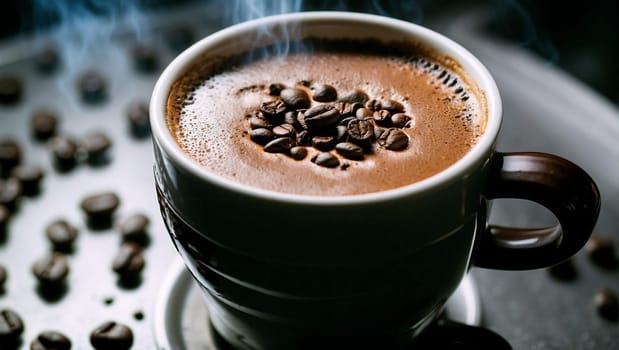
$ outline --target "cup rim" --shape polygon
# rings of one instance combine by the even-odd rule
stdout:
[[[441,185],[466,176],[467,170],[484,161],[493,149],[502,123],[502,105],[498,87],[488,70],[473,54],[453,40],[439,33],[417,24],[385,16],[353,12],[333,11],[308,11],[267,16],[226,27],[205,37],[192,45],[173,59],[159,77],[154,87],[149,108],[153,142],[160,147],[175,164],[200,179],[231,191],[255,197],[283,202],[325,205],[339,205],[391,200],[413,194],[425,192]],[[475,81],[485,98],[487,117],[485,130],[471,150],[453,164],[438,173],[419,181],[404,186],[377,192],[349,195],[304,195],[273,191],[247,185],[210,172],[193,160],[177,144],[167,125],[165,109],[171,85],[185,70],[190,63],[206,51],[208,47],[244,32],[250,31],[262,25],[271,25],[302,21],[335,21],[363,22],[384,26],[411,33],[424,44],[429,43],[441,53],[445,53],[464,66],[466,61],[466,73]]]

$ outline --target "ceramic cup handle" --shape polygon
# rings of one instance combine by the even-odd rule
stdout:
[[[543,153],[496,153],[491,161],[485,196],[489,199],[510,198],[531,200],[549,209],[557,217],[559,224],[555,227],[532,229],[515,228],[489,225],[484,234],[478,240],[474,257],[474,264],[479,267],[512,270],[521,270],[547,267],[558,263],[570,257],[580,250],[590,237],[598,217],[600,206],[600,196],[597,186],[588,174],[578,166],[560,157]]]

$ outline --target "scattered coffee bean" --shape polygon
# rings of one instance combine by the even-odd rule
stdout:
[[[112,321],[109,321],[104,323],[92,331],[90,335],[90,342],[93,347],[98,350],[123,350],[130,349],[133,343],[133,333],[129,327],[123,324]]]
[[[80,76],[78,80],[78,84],[81,95],[82,100],[87,103],[92,104],[99,103],[106,99],[107,95],[106,88],[106,82],[102,75],[95,71],[89,71],[84,73]]]
[[[42,168],[38,166],[34,165],[26,165],[22,164],[15,167],[11,172],[11,176],[17,179],[21,184],[22,194],[26,196],[33,196],[37,195],[40,191],[40,183],[44,176],[44,172]]]
[[[370,109],[363,107],[365,108],[359,108],[355,113],[356,118],[361,119],[365,119],[374,117],[373,116],[374,111],[373,113]]]
[[[613,239],[609,237],[596,236],[592,236],[586,244],[585,248],[588,253],[589,258],[597,265],[604,268],[613,269],[618,266],[618,259],[616,253],[615,244]]]
[[[10,76],[6,76],[4,77],[0,77],[0,105],[13,105],[17,103],[21,99],[23,87],[21,82],[18,78]]]
[[[316,136],[312,138],[312,146],[317,149],[321,151],[329,151],[333,149],[335,145],[335,141],[333,137],[329,136]]]
[[[290,155],[293,159],[297,160],[301,160],[305,158],[306,157],[308,153],[306,148],[302,146],[295,146],[290,149]]]
[[[139,245],[129,242],[122,244],[112,263],[112,270],[123,278],[130,278],[139,274],[143,269],[145,265],[145,262],[142,249]]]
[[[371,99],[373,100],[369,100],[366,104],[366,106],[369,110],[374,112],[383,109],[381,101],[376,99]]]
[[[396,113],[391,116],[391,124],[395,127],[402,128],[406,126],[407,124],[411,119],[409,116],[403,113]]]
[[[349,142],[341,142],[336,145],[335,148],[338,153],[343,156],[350,159],[362,159],[364,154],[363,149],[359,146],[353,143]]]
[[[65,172],[70,170],[74,168],[77,163],[78,147],[76,142],[70,138],[65,136],[56,136],[51,139],[49,144],[53,157],[55,167],[60,171]]]
[[[375,111],[373,114],[373,118],[377,125],[385,126],[388,125],[391,121],[391,112],[385,109],[381,109],[383,110]]]
[[[548,271],[552,277],[562,281],[569,281],[574,280],[577,276],[577,272],[572,259],[569,259],[548,268]]]
[[[357,89],[340,98],[340,101],[350,103],[356,103],[365,104],[369,101],[369,96],[364,92],[361,90]]]
[[[122,237],[123,242],[133,242],[138,244],[143,245],[148,241],[148,228],[150,221],[148,217],[143,214],[138,213],[127,217],[122,220],[119,225],[119,229]]]
[[[65,280],[69,273],[69,266],[67,258],[62,253],[53,253],[38,260],[33,264],[32,271],[43,287],[55,287],[61,285]]]
[[[273,125],[270,121],[266,119],[262,113],[258,112],[256,112],[249,117],[250,119],[250,125],[251,129],[255,129],[262,128],[269,129],[273,127]]]
[[[596,309],[599,315],[608,321],[617,322],[619,318],[619,299],[616,293],[609,289],[604,288],[600,290],[595,294],[593,302]]]
[[[134,63],[135,69],[139,72],[146,73],[150,73],[155,72],[158,68],[158,62],[156,50],[151,46],[142,43],[138,43],[133,46],[132,52]]]
[[[307,93],[303,89],[297,88],[286,88],[280,91],[280,97],[287,107],[291,109],[302,109],[309,108],[310,104],[310,99]]]
[[[283,101],[278,99],[279,100],[274,100],[262,103],[260,107],[260,110],[263,114],[266,119],[272,122],[276,121],[279,117],[283,117],[283,114],[286,110],[286,105]]]
[[[166,43],[170,49],[177,53],[182,51],[191,45],[195,40],[195,36],[193,30],[187,27],[175,27],[167,30],[164,35]]]
[[[391,99],[384,101],[381,102],[381,108],[387,110],[393,114],[398,113],[400,113],[404,111],[404,107],[400,102]]]
[[[69,338],[63,334],[59,332],[55,331],[43,331],[32,341],[30,349],[33,350],[67,350],[71,349],[72,344]]]
[[[371,140],[374,135],[374,126],[372,122],[368,120],[360,119],[354,119],[349,122],[348,127],[348,135],[353,141],[358,142],[364,143]]]
[[[3,265],[0,265],[0,291],[3,290],[4,286],[5,283],[8,277],[8,273],[6,269]]]
[[[6,208],[11,212],[16,212],[17,208],[20,197],[22,193],[22,189],[21,182],[16,178],[12,177],[5,180],[0,180],[0,204]]]
[[[73,248],[73,244],[77,237],[79,232],[77,228],[65,220],[63,219],[58,219],[48,224],[45,230],[46,235],[52,245],[54,250],[61,252],[70,252]]]
[[[38,111],[32,116],[31,121],[31,132],[34,138],[39,141],[47,141],[52,137],[56,135],[58,123],[59,119],[55,113],[48,111]]]
[[[257,129],[250,130],[249,133],[250,139],[254,142],[260,145],[265,145],[270,142],[274,138],[274,134],[271,130],[264,128],[255,128]]]
[[[38,52],[35,57],[35,65],[37,70],[42,73],[47,74],[54,73],[52,72],[56,71],[60,64],[60,57],[57,49],[54,45],[49,44]]]
[[[408,137],[403,131],[394,128],[390,128],[381,134],[377,141],[380,145],[390,150],[400,150],[405,148],[408,144]]]
[[[120,205],[120,199],[114,192],[103,192],[90,195],[86,197],[81,201],[80,206],[86,215],[89,226],[96,229],[102,229],[109,228],[112,223],[113,214]]]
[[[337,157],[332,154],[328,152],[321,152],[312,157],[311,161],[316,164],[325,167],[329,168],[333,168],[337,167],[340,163]]]
[[[96,131],[90,133],[85,136],[81,142],[81,147],[85,150],[87,158],[88,163],[92,165],[99,165],[103,164],[107,162],[107,154],[112,145],[111,139],[103,132]]]
[[[9,139],[0,139],[0,177],[5,177],[9,176],[13,168],[21,163],[22,153],[21,146],[16,141]]]
[[[273,83],[269,85],[269,95],[274,96],[280,96],[282,90],[283,90],[287,87],[283,84],[279,83]]]
[[[268,143],[264,146],[264,151],[271,153],[287,153],[294,145],[294,141],[289,137],[281,137],[273,140]]]
[[[295,135],[296,131],[294,126],[290,124],[284,123],[274,127],[272,131],[275,137],[288,137],[295,138]]]
[[[149,116],[149,112],[148,105],[143,102],[134,102],[129,105],[127,112],[127,118],[129,125],[129,129],[132,136],[136,138],[143,138],[148,136],[151,134],[151,130]]]
[[[301,113],[302,118],[299,118],[299,123],[306,129],[312,131],[319,130],[323,130],[336,125],[340,119],[340,115],[338,110],[332,105],[321,104],[313,107],[307,110],[302,114]]]
[[[5,346],[9,349],[15,344],[23,332],[24,328],[23,322],[20,316],[14,311],[10,309],[4,309],[0,310],[0,348],[4,348]]]
[[[317,84],[311,87],[311,89],[313,94],[312,97],[315,101],[320,102],[331,102],[337,100],[337,90],[333,86],[326,84]]]

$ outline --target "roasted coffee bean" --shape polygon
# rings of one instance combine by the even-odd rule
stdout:
[[[317,149],[321,151],[328,151],[333,149],[335,145],[335,141],[333,137],[329,136],[314,136],[312,139],[312,146]]]
[[[23,322],[20,316],[14,311],[10,309],[4,309],[0,310],[0,348],[4,349],[5,345],[9,349],[14,345],[24,331],[24,327]]]
[[[273,83],[269,85],[269,95],[274,96],[280,96],[282,90],[283,90],[287,87],[283,84],[279,83]]]
[[[273,140],[268,143],[264,146],[264,151],[271,153],[287,153],[294,145],[294,140],[289,137],[281,137]]]
[[[295,146],[290,149],[290,156],[294,159],[296,160],[300,160],[305,159],[308,153],[306,148],[302,146]]]
[[[107,151],[111,148],[112,144],[111,139],[104,133],[99,131],[95,131],[88,134],[84,137],[81,143],[82,148],[85,150],[87,158],[88,163],[95,165],[102,164],[107,161]]]
[[[381,105],[382,109],[385,109],[389,111],[393,114],[398,113],[400,113],[404,111],[404,106],[399,102],[392,99],[389,99],[381,102]]]
[[[347,130],[348,130],[347,126],[343,125],[338,125],[336,128],[334,136],[336,144],[337,143],[346,141],[348,135]]]
[[[391,121],[391,112],[385,109],[381,109],[383,110],[375,111],[373,114],[373,119],[376,123],[376,124],[384,126],[389,125]]]
[[[30,126],[31,124],[31,133],[35,139],[41,141],[45,141],[56,135],[59,118],[53,112],[47,111],[38,111],[32,116]]]
[[[355,114],[356,118],[361,119],[373,118],[373,113],[370,109],[366,108],[360,108],[356,110]]]
[[[154,47],[147,45],[143,43],[138,43],[133,46],[132,51],[134,66],[137,71],[144,73],[150,73],[155,72],[158,68],[158,64],[157,53]]]
[[[362,159],[364,154],[363,149],[359,146],[353,143],[349,142],[341,142],[336,145],[335,148],[338,153],[343,156],[350,159]]]
[[[7,177],[11,172],[14,167],[21,163],[22,153],[21,147],[16,141],[9,139],[0,139],[0,177]]]
[[[297,132],[296,141],[297,145],[306,146],[310,146],[311,144],[312,135],[306,130],[303,130],[298,133]]]
[[[374,126],[372,122],[368,120],[354,119],[349,122],[347,131],[350,138],[355,142],[360,142],[364,143],[370,141],[374,135]]]
[[[407,146],[409,141],[407,135],[403,131],[393,128],[385,130],[380,136],[377,140],[378,144],[390,150],[399,150],[403,149]]]
[[[32,341],[31,345],[30,350],[67,350],[71,349],[72,344],[69,338],[63,334],[59,332],[55,331],[43,331]]]
[[[264,128],[258,128],[249,131],[249,135],[251,140],[256,143],[261,145],[265,145],[269,142],[274,138],[274,135],[272,131],[268,129]]]
[[[340,115],[338,111],[335,107],[331,105],[322,104],[313,107],[307,110],[302,114],[302,118],[299,118],[299,123],[306,129],[311,131],[316,130],[323,130],[337,124],[340,118]]]
[[[333,86],[326,84],[316,84],[311,87],[312,93],[312,97],[315,101],[320,102],[331,102],[337,100],[337,90]]]
[[[21,184],[22,194],[28,196],[33,196],[38,194],[40,189],[40,183],[44,176],[44,171],[40,166],[32,165],[26,165],[22,164],[15,167],[11,172],[11,176],[19,180]]]
[[[261,112],[256,112],[249,116],[250,120],[250,127],[251,129],[255,129],[262,128],[269,129],[273,127],[273,124],[268,120],[267,120]]]
[[[265,118],[272,122],[280,116],[284,117],[283,114],[286,110],[286,105],[283,100],[276,99],[278,100],[274,100],[262,103],[260,107],[260,110],[263,114]]]
[[[369,100],[366,104],[366,108],[370,109],[369,110],[374,112],[383,109],[381,101],[376,99],[371,99],[373,100]]]
[[[609,321],[616,322],[619,320],[619,299],[616,293],[609,289],[604,288],[600,290],[595,294],[593,302],[596,309],[599,315],[605,319]]]
[[[78,147],[76,142],[70,138],[65,136],[56,136],[51,139],[49,145],[54,159],[54,163],[57,169],[61,171],[67,171],[72,169],[77,163]]]
[[[106,86],[107,85],[105,80],[101,74],[95,71],[89,71],[80,75],[78,80],[78,84],[81,95],[81,97],[84,102],[92,104],[99,103],[106,99],[107,95]]]
[[[131,278],[136,276],[144,269],[145,262],[142,249],[139,245],[129,242],[127,243],[123,243],[119,249],[112,263],[112,270],[122,278]]]
[[[93,194],[86,197],[81,201],[80,206],[81,208],[87,216],[88,224],[92,227],[98,229],[104,229],[110,227],[112,223],[112,216],[120,204],[120,199],[114,192],[103,192],[101,193]]]
[[[133,333],[129,327],[123,324],[112,321],[109,321],[104,323],[92,331],[90,335],[90,342],[93,347],[98,350],[125,350],[130,349],[133,343]]]
[[[369,100],[369,96],[364,92],[362,90],[356,89],[340,98],[340,101],[350,103],[356,103],[365,104]]]
[[[589,240],[585,246],[587,252],[590,259],[597,265],[601,267],[612,269],[617,267],[618,263],[618,259],[616,253],[615,244],[613,239],[609,237],[596,236],[592,236]]]
[[[149,112],[148,105],[143,102],[135,102],[130,104],[127,110],[127,118],[131,135],[137,138],[142,138],[150,135],[151,131],[149,116]]]
[[[407,124],[411,119],[409,116],[403,113],[396,113],[391,116],[391,124],[395,127],[402,128],[406,126]]]
[[[32,267],[32,271],[35,276],[43,286],[58,286],[64,282],[69,273],[69,266],[67,258],[62,253],[53,253],[36,261],[35,262]]]
[[[3,290],[4,286],[5,283],[8,277],[8,273],[6,269],[3,265],[0,265],[0,292]]]
[[[559,280],[566,281],[574,280],[577,276],[577,272],[572,259],[568,259],[564,261],[548,268],[548,272],[549,272],[551,276]]]
[[[294,111],[289,111],[284,114],[284,123],[292,125],[296,128],[300,128],[300,123],[299,125],[297,118],[297,114],[300,112]]]
[[[312,157],[311,161],[316,164],[325,167],[329,168],[333,168],[337,167],[340,163],[338,158],[334,155],[328,152],[321,152]]]
[[[165,31],[164,36],[166,43],[171,50],[177,53],[181,52],[192,44],[195,40],[195,35],[192,29],[184,26],[177,27],[171,28]]]
[[[4,206],[11,212],[16,211],[20,197],[22,193],[22,189],[21,182],[16,178],[12,177],[5,180],[0,180],[0,205]]]
[[[298,88],[286,88],[280,91],[280,97],[284,102],[288,108],[297,110],[298,109],[302,109],[309,108],[310,104],[310,99],[308,95],[305,90]]]
[[[274,127],[272,131],[276,138],[277,137],[289,137],[293,138],[295,137],[295,133],[296,131],[294,126],[290,124],[284,123]]]
[[[339,121],[339,125],[347,127],[349,122],[358,118],[354,116],[349,116],[344,118]]]
[[[57,48],[53,45],[50,44],[38,51],[35,57],[35,65],[37,70],[42,73],[48,74],[56,71],[60,64],[60,57]]]
[[[79,232],[77,228],[65,220],[63,219],[57,219],[48,224],[45,230],[46,235],[52,245],[54,250],[62,252],[69,252],[73,249],[73,244],[77,237]]]
[[[122,237],[123,242],[133,242],[142,245],[148,241],[148,227],[150,223],[149,218],[145,215],[140,213],[136,213],[125,218],[120,222],[119,227],[120,233]]]
[[[23,89],[22,83],[18,78],[10,76],[6,76],[4,77],[0,77],[0,104],[5,105],[13,105],[17,103],[21,98]]]

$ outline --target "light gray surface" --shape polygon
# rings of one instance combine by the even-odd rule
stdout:
[[[4,55],[13,44],[0,45],[0,57],[15,57],[15,63],[2,62],[0,74],[12,73],[24,80],[26,88],[22,102],[14,107],[0,107],[0,137],[15,137],[25,149],[24,162],[42,165],[47,172],[40,197],[22,200],[19,212],[10,225],[8,240],[0,246],[0,262],[8,268],[9,275],[4,294],[0,296],[0,308],[9,307],[21,314],[26,324],[23,344],[27,346],[39,331],[56,328],[70,336],[76,349],[88,348],[88,333],[108,318],[123,322],[133,327],[136,339],[134,349],[151,349],[155,345],[152,331],[153,307],[167,270],[177,257],[161,221],[155,198],[152,175],[152,147],[149,140],[135,140],[128,136],[125,111],[131,101],[148,99],[158,74],[139,74],[133,68],[129,49],[132,38],[118,34],[109,44],[92,45],[93,59],[77,61],[48,78],[39,75],[27,57],[37,45],[36,41]],[[602,211],[596,232],[619,239],[619,117],[617,109],[570,77],[518,49],[480,37],[475,25],[481,23],[477,18],[460,14],[450,17],[450,21],[431,23],[432,27],[460,42],[478,56],[496,78],[504,100],[505,120],[499,151],[548,151],[569,158],[586,169],[599,184],[602,194]],[[599,269],[590,263],[582,251],[575,260],[579,275],[575,281],[562,283],[551,279],[545,271],[508,272],[472,269],[482,300],[485,325],[501,334],[517,349],[619,349],[619,327],[598,317],[590,303],[597,288],[606,287],[619,291],[619,272]],[[147,264],[143,282],[137,289],[119,289],[110,265],[119,243],[118,231],[91,232],[87,229],[78,206],[84,195],[101,190],[118,191],[122,201],[117,218],[139,211],[148,214],[152,221],[150,229],[153,239],[146,251]],[[78,137],[93,129],[103,129],[114,139],[110,164],[99,168],[82,165],[68,174],[59,174],[52,168],[49,151],[42,145],[32,142],[28,132],[28,121],[34,110],[45,107],[57,110],[62,119],[60,129],[62,133]],[[57,302],[45,302],[35,291],[36,282],[30,271],[31,264],[49,249],[43,232],[46,224],[55,217],[65,217],[81,228],[75,251],[70,257],[71,268],[68,293]],[[108,101],[102,105],[90,106],[80,103],[75,85],[77,74],[90,67],[100,70],[109,81],[110,95]],[[502,223],[523,225],[549,221],[548,215],[537,207],[515,203],[496,203],[493,219]],[[188,11],[179,13],[180,22],[194,26],[197,38],[217,28],[217,8],[205,11]],[[159,36],[154,36],[163,66],[174,54],[162,44]],[[144,321],[135,320],[131,315],[139,309],[145,313]],[[114,297],[112,305],[105,305],[102,300],[108,297]]]

